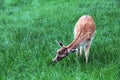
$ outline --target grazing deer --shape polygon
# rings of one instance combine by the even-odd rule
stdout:
[[[56,57],[53,59],[53,62],[57,62],[59,61],[68,55],[68,54],[74,52],[72,51],[76,51],[76,55],[78,55],[79,52],[81,56],[82,54],[82,49],[84,49],[86,61],[86,63],[88,62],[89,52],[91,46],[92,40],[95,34],[96,30],[95,22],[94,21],[92,17],[88,15],[85,15],[81,17],[76,24],[74,30],[74,39],[68,46],[64,46],[62,43],[57,41],[57,42],[61,48],[58,50],[57,51]]]

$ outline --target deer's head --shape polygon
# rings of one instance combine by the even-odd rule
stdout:
[[[70,50],[65,46],[64,45],[64,44],[58,41],[56,41],[60,47],[60,49],[58,51],[57,49],[56,56],[53,60],[53,62],[57,62],[61,60],[67,56],[70,52],[73,52]]]

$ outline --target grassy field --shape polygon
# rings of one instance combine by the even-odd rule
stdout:
[[[120,0],[0,0],[0,80],[120,80]],[[56,50],[60,48],[55,41],[56,39],[62,41],[67,46],[73,39],[73,32],[74,26],[77,21],[79,17],[86,14],[91,15],[94,19],[96,24],[97,32],[91,47],[89,60],[88,64],[85,64],[85,60],[84,55],[76,60],[76,54],[71,54],[67,57],[61,61],[56,64],[51,62],[56,54]]]

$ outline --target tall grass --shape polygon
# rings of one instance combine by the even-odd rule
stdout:
[[[119,7],[120,5],[119,0],[99,0],[101,1],[95,0],[58,0],[1,0],[0,3],[0,80],[120,80],[120,47],[119,49],[120,44],[119,39],[120,41],[119,33],[120,35],[120,11]],[[56,39],[62,41],[67,46],[73,39],[73,29],[75,24],[80,16],[84,15],[86,14],[91,15],[94,19],[96,23],[97,31],[96,35],[93,41],[90,52],[90,56],[88,64],[85,63],[84,55],[76,60],[75,54],[71,54],[67,57],[61,61],[55,64],[50,61],[55,57],[56,50],[60,48],[55,41]]]

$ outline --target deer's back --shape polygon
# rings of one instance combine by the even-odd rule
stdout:
[[[88,15],[85,15],[81,17],[76,24],[74,30],[74,35],[76,36],[80,34],[83,35],[87,33],[87,32],[94,33],[96,28],[94,21],[92,17]]]

